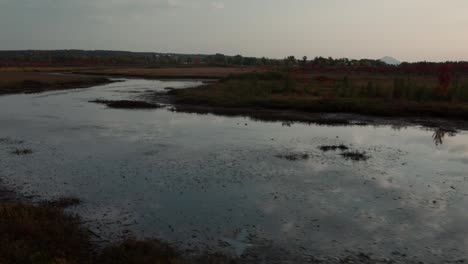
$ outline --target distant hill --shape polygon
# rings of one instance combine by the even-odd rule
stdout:
[[[384,57],[379,60],[382,61],[386,63],[386,64],[393,65],[397,65],[401,64],[401,62],[394,58],[389,56]]]

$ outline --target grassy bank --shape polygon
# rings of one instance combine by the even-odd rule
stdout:
[[[437,94],[437,83],[435,79],[418,77],[402,79],[398,77],[366,76],[331,76],[305,76],[293,77],[286,73],[251,73],[240,75],[232,76],[217,83],[195,88],[171,91],[176,104],[231,108],[258,108],[284,110],[294,110],[306,112],[320,113],[324,112],[333,113],[352,113],[382,116],[415,116],[453,118],[468,119],[468,86],[464,87],[461,80],[447,94],[441,95]],[[308,77],[308,82],[301,81]]]
[[[195,257],[184,256],[176,249],[168,244],[155,240],[140,241],[132,240],[127,240],[119,244],[108,246],[101,250],[97,251],[91,242],[91,233],[83,226],[79,217],[65,214],[62,208],[51,202],[36,206],[15,202],[0,202],[0,263],[59,264],[139,264],[161,263],[166,264],[202,263],[206,264],[225,263],[235,263],[235,261],[223,255],[206,255]]]
[[[57,90],[89,87],[110,82],[108,78],[99,77],[79,76],[67,75],[51,74],[39,72],[11,71],[0,71],[0,95],[6,94],[27,93],[36,93],[53,90]]]

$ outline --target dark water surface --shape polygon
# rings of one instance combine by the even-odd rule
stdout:
[[[337,256],[347,251],[371,253],[378,257],[392,258],[398,256],[433,262],[467,258],[468,244],[468,134],[462,131],[455,135],[445,137],[442,144],[434,144],[432,131],[417,126],[395,130],[388,126],[352,126],[334,127],[300,124],[285,126],[280,122],[261,122],[240,118],[174,113],[165,109],[149,110],[114,110],[87,101],[98,99],[127,99],[149,90],[163,91],[164,87],[180,88],[200,85],[200,81],[162,81],[134,79],[88,89],[71,90],[32,95],[13,95],[0,98],[0,177],[5,185],[27,195],[37,195],[39,200],[75,195],[84,201],[83,205],[71,210],[80,214],[91,228],[105,240],[115,240],[130,233],[138,237],[156,237],[191,248],[223,250],[239,255],[253,248],[258,248],[258,255],[277,249],[287,250],[295,255],[326,255]],[[356,162],[342,158],[339,151],[322,152],[317,147],[332,144],[345,144],[354,150],[365,151],[371,158],[366,161]],[[293,161],[276,157],[290,153],[308,153],[308,159]],[[11,155],[15,149],[31,149],[34,153],[27,155]]]

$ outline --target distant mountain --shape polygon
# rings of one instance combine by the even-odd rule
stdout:
[[[379,60],[382,61],[386,63],[386,64],[393,65],[397,65],[401,64],[401,62],[394,58],[389,56],[384,57]]]

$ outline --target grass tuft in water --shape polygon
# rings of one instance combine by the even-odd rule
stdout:
[[[340,154],[340,155],[345,158],[349,160],[356,161],[365,161],[369,159],[370,157],[368,156],[366,152],[352,151],[347,151]]]
[[[150,103],[145,101],[127,100],[94,100],[89,102],[103,104],[110,108],[123,109],[152,109],[161,108],[162,106],[158,104]]]
[[[349,150],[349,147],[346,146],[342,144],[340,145],[324,145],[319,147],[320,150],[325,152],[330,151],[334,151],[339,150],[344,151]]]
[[[30,149],[17,149],[13,151],[12,150],[11,154],[20,156],[24,155],[28,155],[33,153],[34,152]]]
[[[305,160],[309,159],[309,154],[305,153],[288,153],[286,154],[280,154],[275,156],[275,157],[292,161]]]

